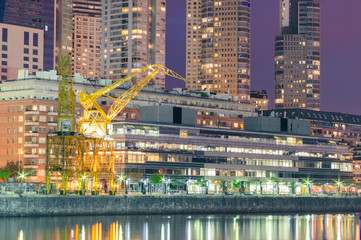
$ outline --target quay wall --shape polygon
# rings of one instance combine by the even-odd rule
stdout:
[[[270,213],[312,213],[321,212],[325,213],[348,212],[361,212],[361,197],[284,197],[248,196],[244,197],[236,196],[75,196],[61,196],[55,195],[45,196],[0,196],[0,217],[19,216],[50,216],[93,215],[120,215],[143,214],[234,214],[257,213],[267,214]]]

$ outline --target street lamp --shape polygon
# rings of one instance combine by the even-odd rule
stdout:
[[[23,153],[23,152],[21,148],[18,156],[18,170],[20,173],[20,159]]]
[[[26,174],[23,170],[22,172],[18,172],[18,177],[19,179],[23,179],[25,182],[25,193],[24,193],[25,195],[27,191],[26,184]]]
[[[339,179],[336,183],[338,187],[338,192],[340,195],[340,187],[342,184],[342,183]]]

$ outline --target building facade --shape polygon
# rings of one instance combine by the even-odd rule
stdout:
[[[72,12],[73,4],[73,0],[56,0],[56,23],[55,54],[55,62],[56,70],[59,60],[60,56],[70,54],[72,53],[73,37],[72,39],[73,31],[73,16]]]
[[[319,1],[315,0],[280,0],[280,34],[275,37],[275,109],[299,108],[301,109],[320,110],[320,96],[321,78],[320,74],[321,56],[321,5]]]
[[[331,183],[339,178],[344,179],[352,179],[352,153],[345,147],[336,145],[334,139],[278,133],[268,133],[188,126],[169,124],[120,121],[122,122],[113,122],[111,136],[116,142],[117,159],[116,168],[117,173],[129,176],[132,173],[137,173],[146,178],[153,174],[163,174],[168,177],[176,177],[186,179],[195,179],[200,177],[209,180],[260,179],[275,177],[281,179],[281,182],[298,182],[302,179],[309,178],[316,183],[322,184]]]
[[[261,111],[268,110],[268,104],[269,102],[267,92],[264,90],[260,91],[251,91],[250,94],[250,99],[251,103],[255,106],[258,111]]]
[[[197,89],[208,89],[217,93],[227,93],[231,95],[238,96],[240,101],[245,100],[250,100],[250,74],[251,30],[251,4],[249,0],[245,1],[238,1],[234,0],[224,1],[219,1],[209,0],[205,1],[197,0],[187,0],[187,53],[186,60],[187,88],[192,90]]]
[[[101,42],[101,0],[73,0],[73,69],[73,73],[78,73],[87,78],[99,78],[101,74],[101,64],[100,60],[101,56],[100,52]]]
[[[1,46],[0,50],[1,62],[1,80],[4,81],[16,78],[20,69],[26,69],[32,73],[36,72],[43,68],[45,59],[43,58],[44,54],[44,30],[35,28],[24,27],[16,25],[0,23],[0,34]]]
[[[31,171],[30,172],[29,181],[45,181],[46,147],[46,138],[48,132],[56,132],[57,120],[57,101],[52,100],[34,99],[22,99],[22,97],[17,97],[19,98],[7,101],[1,101],[0,106],[1,118],[0,116],[1,129],[0,140],[1,144],[0,153],[0,165],[3,166],[8,162],[12,161]]]
[[[101,68],[102,76],[109,79],[116,80],[124,77],[146,65],[157,64],[165,65],[165,45],[166,23],[166,0],[138,0],[134,1],[128,0],[126,1],[103,1],[102,12],[102,29]],[[152,84],[165,86],[165,76],[159,73],[151,82]],[[148,73],[144,73],[134,78],[132,82],[136,82],[145,77]]]
[[[298,119],[307,120],[311,122],[311,136],[328,137],[335,138],[341,140],[340,144],[344,144],[350,146],[358,146],[361,142],[361,116],[357,115],[348,114],[333,112],[317,111],[298,109],[287,109],[283,110],[272,110],[264,111],[262,115],[266,116],[281,117],[291,119]]]
[[[17,0],[3,0],[0,4],[0,23],[28,28],[28,29],[24,31],[29,31],[33,32],[37,30],[42,32],[42,35],[38,37],[44,40],[41,46],[39,43],[39,48],[41,48],[42,54],[37,57],[44,59],[44,64],[38,69],[51,70],[54,68],[54,54],[55,20],[55,9],[54,0],[41,0],[37,1]],[[23,49],[19,47],[18,52],[16,48],[12,50],[12,55],[19,55],[23,54]],[[10,74],[9,79],[13,79],[17,74],[17,65]],[[11,68],[12,66],[8,64],[7,66]],[[22,67],[21,68],[29,69],[30,68]],[[20,39],[16,40],[20,42]]]

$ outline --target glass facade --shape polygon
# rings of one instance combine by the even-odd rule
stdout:
[[[304,178],[309,178],[316,182],[322,183],[331,182],[335,179],[352,179],[353,166],[352,161],[352,154],[344,147],[337,146],[333,139],[319,138],[305,136],[285,135],[224,129],[189,127],[173,125],[157,125],[149,123],[133,122],[120,122],[112,124],[111,136],[116,142],[116,150],[118,155],[116,163],[116,168],[118,173],[130,174],[135,172],[146,176],[154,173],[187,178],[203,177],[209,179],[220,177],[231,180],[241,177],[263,178],[276,177],[288,181],[298,181]]]

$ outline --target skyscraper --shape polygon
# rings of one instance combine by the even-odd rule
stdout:
[[[124,77],[134,71],[145,65],[156,64],[165,64],[166,4],[166,0],[130,0],[116,1],[104,0],[102,7],[102,28],[101,61],[101,71],[103,77],[115,80]],[[150,83],[165,86],[165,76],[159,73]],[[145,77],[147,73],[145,73],[132,80],[136,81],[141,78]]]
[[[73,21],[72,8],[73,0],[56,0],[56,33],[55,62],[56,67],[59,61],[59,56],[67,54],[72,53],[72,47],[73,41],[72,37],[73,31]]]
[[[101,0],[73,0],[73,68],[73,72],[78,73],[87,78],[91,78],[100,77],[101,73],[100,53],[101,41]]]
[[[15,25],[23,27],[32,28],[44,31],[43,36],[40,37],[44,39],[44,45],[38,47],[43,48],[43,55],[40,57],[44,59],[44,64],[39,67],[44,69],[42,70],[50,70],[54,68],[54,0],[40,0],[36,1],[22,0],[2,0],[0,3],[0,23]],[[23,50],[19,48],[20,54],[22,54]],[[14,55],[19,53],[14,52],[10,53]],[[17,75],[17,70],[15,70],[14,74]]]
[[[251,30],[251,7],[250,0],[239,1],[235,0],[220,1],[212,0],[187,0],[187,23],[186,60],[187,88],[193,90],[206,88],[217,93],[227,93],[238,96],[240,100],[249,100],[250,96]]]
[[[320,33],[320,23],[321,19],[320,6],[320,2],[316,0],[280,0],[280,34],[276,36],[275,41],[275,109],[298,108],[316,110],[320,110],[320,84],[321,80],[320,71],[321,60]]]

